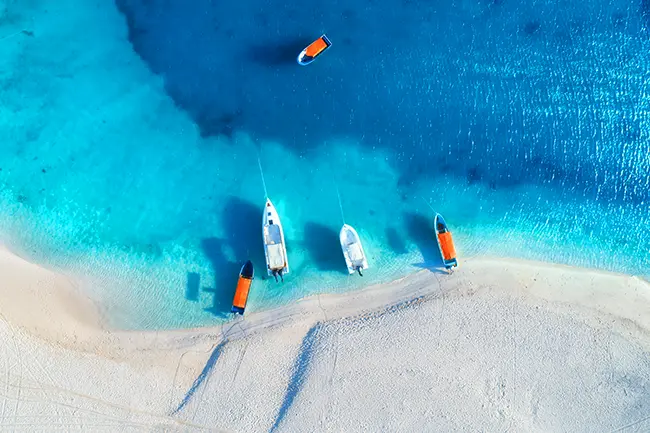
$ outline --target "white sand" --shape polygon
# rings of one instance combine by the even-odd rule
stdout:
[[[636,278],[537,263],[482,259],[466,260],[454,275],[423,272],[393,283],[343,295],[312,297],[282,308],[247,316],[245,320],[219,328],[155,333],[139,333],[102,330],[99,310],[84,297],[77,283],[0,250],[0,354],[1,377],[0,426],[2,431],[272,431],[381,431],[637,431],[650,431],[650,284]],[[199,385],[189,391],[207,364]]]

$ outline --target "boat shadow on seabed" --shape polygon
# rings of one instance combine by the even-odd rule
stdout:
[[[256,270],[265,268],[265,262],[263,249],[259,247],[261,235],[260,231],[256,229],[250,229],[259,227],[260,219],[259,207],[236,197],[229,197],[222,213],[223,231],[226,235],[225,238],[207,238],[200,241],[203,252],[209,261],[214,273],[214,287],[202,287],[203,292],[213,293],[213,303],[205,310],[219,317],[229,317],[240,269],[247,260],[251,260]],[[188,276],[188,286],[186,292],[186,299],[198,301],[198,284],[191,272]],[[229,250],[232,254],[226,255]]]
[[[447,274],[448,272],[445,268],[442,256],[438,247],[433,226],[432,218],[429,218],[421,214],[413,213],[406,213],[405,218],[406,232],[409,238],[416,246],[422,255],[423,263],[417,263],[411,264],[415,267],[428,270],[435,273]]]

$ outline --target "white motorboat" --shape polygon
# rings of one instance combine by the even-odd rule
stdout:
[[[340,241],[343,253],[349,273],[350,274],[357,272],[362,276],[363,275],[361,271],[369,268],[366,256],[358,234],[352,226],[344,224],[340,232]]]
[[[283,229],[277,212],[271,201],[267,198],[264,211],[263,220],[263,237],[267,268],[267,272],[269,276],[273,276],[277,282],[278,275],[282,281],[284,275],[289,274],[289,268]]]

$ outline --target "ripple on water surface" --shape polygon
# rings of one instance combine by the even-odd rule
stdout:
[[[481,254],[529,258],[650,275],[650,164],[648,99],[644,72],[649,61],[645,14],[626,3],[605,0],[587,5],[522,5],[516,2],[421,4],[411,2],[335,3],[322,12],[282,5],[268,11],[256,4],[119,1],[89,8],[53,1],[47,13],[12,4],[2,13],[13,18],[0,22],[1,34],[30,30],[0,42],[0,53],[9,65],[1,77],[5,111],[0,112],[0,231],[3,241],[32,258],[89,280],[89,294],[101,303],[111,324],[129,328],[165,328],[219,323],[227,316],[240,264],[250,257],[261,277],[264,267],[260,225],[264,195],[257,159],[261,162],[269,192],[285,226],[292,271],[283,285],[256,279],[249,306],[254,311],[315,293],[347,290],[440,263],[431,234],[432,208],[444,214],[453,231],[461,258]],[[337,239],[342,220],[336,192],[339,188],[345,220],[359,230],[372,268],[363,278],[347,275]],[[312,29],[326,29],[335,46],[308,69],[296,66],[294,49],[317,36]],[[271,49],[260,54],[259,40],[268,41]]]

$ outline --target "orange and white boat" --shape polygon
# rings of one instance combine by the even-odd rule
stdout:
[[[323,35],[317,39],[300,52],[297,58],[297,62],[301,65],[307,65],[311,63],[327,49],[332,45],[331,42],[326,35]]]
[[[252,262],[249,260],[242,266],[233,301],[231,312],[237,314],[243,315],[246,307],[248,296],[254,275],[254,268]]]
[[[436,232],[439,247],[445,268],[448,269],[458,266],[458,263],[455,249],[451,233],[443,217],[438,212],[434,219],[434,228]]]

